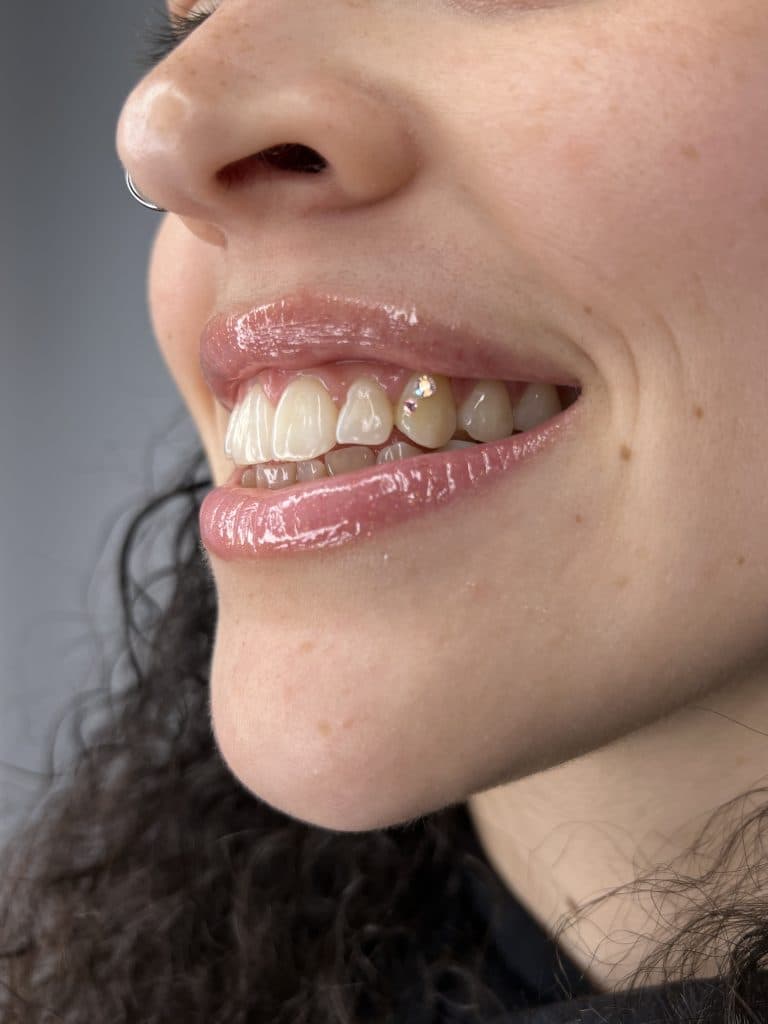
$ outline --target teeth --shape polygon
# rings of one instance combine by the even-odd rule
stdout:
[[[318,478],[327,476],[327,471],[325,463],[321,458],[316,460],[306,461],[296,463],[296,481],[310,481]]]
[[[229,417],[224,444],[225,455],[239,466],[254,467],[264,463],[284,462],[297,465],[295,480],[301,481],[346,472],[365,465],[387,462],[420,454],[427,450],[450,450],[508,437],[514,432],[526,431],[559,413],[563,408],[555,385],[537,382],[526,385],[516,404],[512,405],[507,385],[500,380],[484,379],[473,382],[473,389],[456,410],[450,378],[437,374],[423,373],[410,375],[394,409],[385,390],[371,374],[364,374],[351,381],[340,412],[323,381],[313,374],[302,373],[290,380],[275,408],[256,378]],[[413,444],[397,440],[375,454],[369,448],[386,444],[395,425]],[[332,452],[337,444],[356,446],[336,453],[329,464],[318,457]],[[293,480],[275,476],[272,471],[271,483],[265,479],[265,486],[280,486]]]
[[[376,381],[368,377],[361,377],[354,381],[349,387],[345,403],[339,414],[336,430],[336,441],[341,444],[354,444],[373,445],[385,443],[392,431],[394,423],[392,407],[385,391]]]
[[[230,418],[225,445],[225,453],[238,465],[251,465],[255,463],[269,461],[274,458],[271,442],[275,410],[258,381],[255,381],[241,404],[234,409]]]
[[[529,430],[560,412],[562,408],[560,400],[555,386],[547,383],[531,383],[526,387],[514,408],[514,418],[516,428],[522,431]]]
[[[468,435],[478,441],[485,442],[505,438],[511,434],[514,426],[512,405],[506,385],[500,380],[478,380],[471,392],[462,403],[457,414],[458,425],[467,431]]]
[[[369,447],[357,446],[334,450],[326,454],[325,459],[328,474],[332,476],[355,471],[375,463],[375,455]]]
[[[458,439],[455,439],[450,441],[445,445],[438,449],[438,451],[447,451],[476,446],[477,442]]]
[[[402,392],[395,411],[395,423],[399,430],[420,446],[434,449],[448,442],[455,432],[457,423],[456,408],[449,379],[439,374],[412,374]]]
[[[337,416],[336,407],[328,391],[319,379],[308,374],[293,379],[283,391],[275,412],[273,439],[274,458],[278,460],[298,461],[307,460],[330,451],[335,445]]]
[[[231,460],[239,466],[250,466],[257,462],[268,462],[275,457],[272,448],[272,428],[274,421],[274,407],[267,397],[258,381],[254,381],[240,407],[233,411],[229,424],[236,419],[231,444]]]
[[[404,442],[396,442],[391,445],[381,449],[376,458],[376,463],[380,464],[424,453],[422,449]]]
[[[271,489],[279,489],[295,482],[297,475],[296,465],[292,463],[285,463],[276,465],[266,466],[258,465],[245,471],[242,476],[242,485],[264,487]]]

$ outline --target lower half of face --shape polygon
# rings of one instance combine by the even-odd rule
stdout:
[[[408,298],[472,318],[489,309],[500,324],[523,288],[538,296],[541,321],[565,334],[583,386],[569,430],[558,442],[476,494],[336,547],[252,560],[210,557],[220,603],[211,681],[212,723],[230,769],[258,796],[288,814],[328,828],[359,830],[396,824],[595,748],[750,670],[765,668],[768,651],[767,423],[765,415],[768,229],[767,17],[760,4],[682,2],[670,16],[664,3],[603,5],[600,23],[576,2],[501,29],[488,60],[474,69],[474,91],[439,97],[422,85],[421,107],[434,104],[441,164],[389,213],[379,211],[381,231],[367,232],[364,211],[350,216],[331,246],[310,226],[291,225],[284,245],[254,225],[250,254],[254,296],[265,301],[275,248],[284,253],[281,283],[295,283],[298,272],[330,290]],[[197,345],[201,326],[214,309],[225,255],[169,216],[156,237],[151,274],[152,316],[165,358],[196,423],[218,486],[233,470],[222,449],[227,420],[200,376]],[[464,22],[445,21],[451,32],[473,34]]]

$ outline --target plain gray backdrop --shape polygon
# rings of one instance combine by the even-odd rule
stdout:
[[[150,245],[162,215],[144,209],[129,196],[113,143],[121,104],[144,72],[133,61],[147,21],[156,22],[161,0],[69,0],[65,3],[7,5],[0,34],[0,114],[3,126],[0,167],[0,333],[4,371],[0,375],[0,466],[3,481],[0,520],[0,840],[10,832],[35,793],[35,772],[45,766],[50,730],[72,694],[97,687],[101,651],[92,633],[117,632],[116,554],[121,528],[162,479],[165,468],[195,447],[196,436],[152,336],[146,300],[146,268]],[[55,750],[67,756],[66,734],[60,734]]]

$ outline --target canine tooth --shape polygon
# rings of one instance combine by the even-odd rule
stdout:
[[[533,382],[528,385],[518,401],[513,408],[513,413],[516,429],[525,431],[534,427],[560,412],[562,407],[555,385],[545,383]]]
[[[471,392],[462,403],[457,412],[458,425],[477,441],[484,442],[505,438],[511,434],[514,426],[512,405],[507,387],[502,381],[493,379],[478,380]]]
[[[472,441],[468,441],[457,439],[453,439],[437,450],[440,451],[447,451],[476,446],[478,442]]]
[[[327,476],[327,470],[324,462],[321,458],[309,461],[304,461],[296,463],[296,481],[307,481]]]
[[[433,374],[413,374],[409,379],[400,396],[395,413],[395,423],[398,429],[417,444],[432,449],[439,447],[450,440],[456,429],[456,408],[449,379],[443,375]]]
[[[336,449],[326,454],[325,462],[329,475],[333,476],[357,470],[376,463],[373,451],[369,448],[364,446],[356,446],[340,449]]]
[[[335,404],[324,384],[317,378],[307,374],[293,379],[284,390],[277,405],[274,422],[273,437],[274,458],[278,460],[304,461],[326,453],[334,447],[337,416]]]
[[[340,411],[336,427],[336,441],[341,444],[355,444],[372,445],[384,443],[390,436],[394,423],[393,410],[386,393],[376,381],[369,377],[360,377],[353,381],[349,387],[344,405]]]
[[[249,391],[249,419],[248,423],[246,453],[249,463],[258,463],[272,461],[275,457],[272,445],[272,436],[274,424],[275,408],[268,399],[261,385],[257,381]]]
[[[225,440],[225,454],[238,465],[250,465],[275,459],[271,441],[275,411],[259,382],[254,381],[241,403],[235,407],[231,415]]]
[[[255,467],[258,486],[273,489],[278,489],[293,483],[296,479],[296,468],[295,463],[281,463],[268,466],[258,465]]]
[[[249,408],[250,400],[248,394],[244,400],[235,406],[232,411],[229,420],[225,439],[224,448],[226,457],[232,460],[237,466],[246,466],[251,464],[246,451],[248,444]]]
[[[405,442],[400,441],[379,450],[375,463],[380,464],[404,458],[415,455],[424,454],[423,450]]]

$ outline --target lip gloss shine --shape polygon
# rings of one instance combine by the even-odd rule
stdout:
[[[570,351],[554,333],[512,309],[503,340],[479,333],[472,327],[425,317],[415,309],[304,290],[258,306],[217,313],[205,326],[201,339],[200,360],[204,378],[222,406],[232,408],[242,383],[269,367],[293,371],[340,361],[381,360],[395,367],[459,377],[580,385],[579,378],[551,354]],[[200,512],[201,540],[208,551],[224,560],[252,559],[341,546],[480,493],[543,454],[571,430],[572,422],[581,416],[582,402],[578,400],[538,427],[495,441],[447,451],[435,451],[363,468],[357,471],[271,489],[241,486],[244,467],[236,468],[225,483],[205,495]]]
[[[298,483],[276,490],[238,486],[245,467],[236,468],[226,484],[207,493],[200,510],[201,539],[206,549],[223,560],[256,559],[276,554],[284,555],[309,549],[322,550],[372,536],[381,529],[425,514],[470,496],[480,494],[551,447],[570,430],[582,404],[578,400],[541,426],[502,440],[445,452],[432,452],[370,467],[348,474]]]

